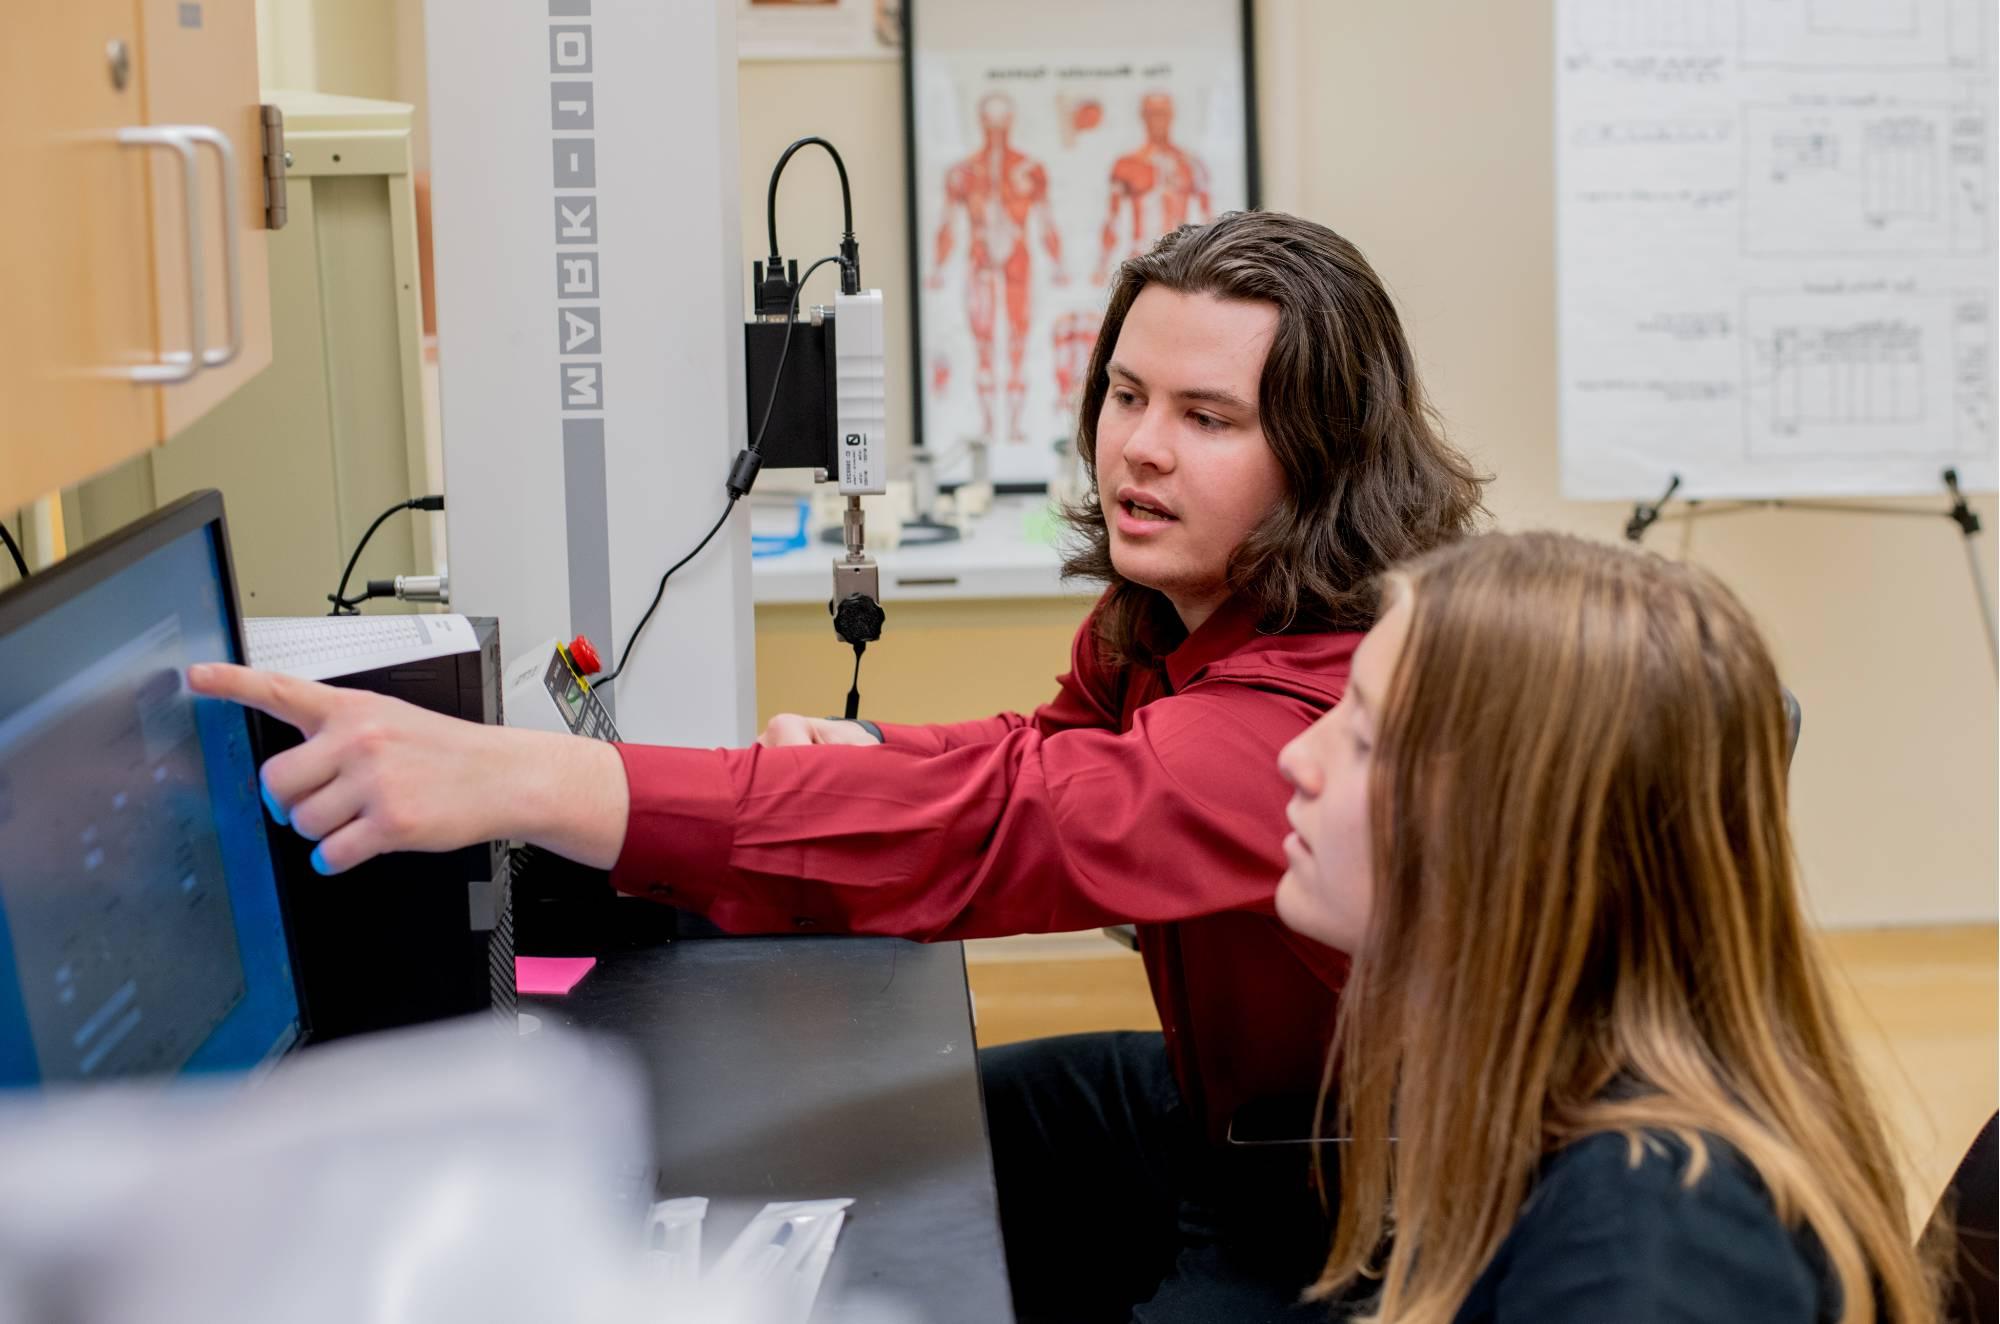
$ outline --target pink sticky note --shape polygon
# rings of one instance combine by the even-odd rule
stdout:
[[[519,994],[567,995],[596,964],[595,957],[560,958],[517,956],[515,960],[517,987]]]

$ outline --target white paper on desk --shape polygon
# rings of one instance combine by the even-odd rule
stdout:
[[[1992,490],[1995,478],[1995,99],[1990,0],[1559,0],[1555,29],[1558,315],[1562,489],[1569,499],[1654,500],[1678,474],[1683,498],[1943,493],[1942,469],[1956,465],[1967,489]]]
[[[710,1275],[710,1284],[722,1294],[717,1300],[731,1304],[728,1314],[737,1319],[757,1318],[761,1324],[806,1324],[833,1254],[836,1241],[852,1198],[766,1204],[722,1254]]]
[[[251,617],[244,620],[247,658],[251,666],[310,680],[325,680],[344,675],[476,651],[480,645],[470,619],[459,614],[321,617]]]

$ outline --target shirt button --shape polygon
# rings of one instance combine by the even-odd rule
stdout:
[[[674,890],[670,885],[656,884],[650,888],[650,896],[661,899],[670,899],[674,894]]]
[[[816,919],[800,916],[793,919],[794,927],[801,930],[810,930],[818,927],[819,923]]]

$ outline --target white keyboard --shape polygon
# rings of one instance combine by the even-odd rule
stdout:
[[[478,650],[478,641],[471,623],[464,615],[399,615],[389,616],[295,617],[251,617],[244,620],[249,665],[314,681]]]

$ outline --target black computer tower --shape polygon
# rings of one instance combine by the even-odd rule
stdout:
[[[509,861],[504,843],[490,843],[446,854],[402,853],[382,856],[336,877],[321,877],[309,863],[313,844],[291,831],[277,830],[279,874],[302,1001],[314,1041],[488,1011],[513,1026],[516,993]],[[395,697],[437,712],[494,725],[501,721],[501,674],[497,622],[474,617],[479,651],[348,674],[326,683]],[[259,714],[257,728],[261,758],[301,743],[297,729]]]

